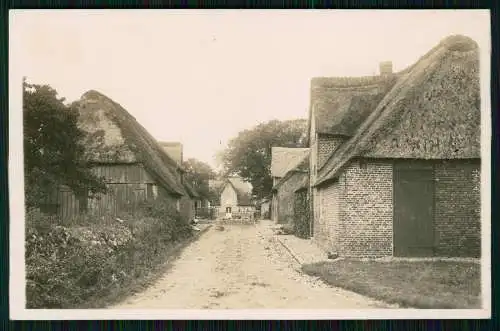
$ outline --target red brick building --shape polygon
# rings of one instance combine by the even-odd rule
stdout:
[[[324,249],[348,257],[417,256],[480,256],[480,124],[479,65],[477,44],[465,36],[452,36],[445,39],[409,68],[397,73],[392,73],[392,66],[387,63],[381,64],[381,75],[372,77],[350,78],[313,78],[311,85],[311,102],[309,122],[309,145],[311,149],[309,188],[312,238]]]

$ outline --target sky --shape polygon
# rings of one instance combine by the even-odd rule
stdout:
[[[10,14],[10,68],[14,67],[19,83],[24,75],[32,83],[50,85],[69,101],[78,100],[85,91],[93,89],[103,93],[123,106],[159,141],[180,141],[184,147],[184,159],[192,157],[216,166],[215,153],[224,148],[229,140],[243,130],[272,119],[282,120],[308,117],[310,78],[318,76],[356,76],[377,75],[380,61],[392,61],[394,70],[399,71],[414,63],[442,39],[450,34],[464,34],[474,39],[481,45],[490,45],[489,15],[487,11],[448,10],[444,11],[382,11],[360,10],[339,11],[259,10],[194,11],[150,10],[31,10],[27,11],[15,10]]]

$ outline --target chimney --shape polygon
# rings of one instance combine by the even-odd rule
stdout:
[[[383,61],[385,62],[381,62],[379,66],[380,70],[380,75],[383,76],[387,76],[392,74],[393,73],[392,62],[390,61]]]
[[[163,149],[177,164],[182,165],[183,159],[183,147],[181,143],[179,142],[160,142],[160,144]]]

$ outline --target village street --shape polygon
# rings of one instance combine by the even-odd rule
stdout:
[[[270,221],[261,221],[255,225],[225,225],[224,231],[219,231],[212,226],[199,240],[187,247],[171,269],[166,272],[156,283],[142,293],[138,293],[113,308],[119,309],[126,308],[147,309],[151,308],[170,309],[265,309],[330,309],[383,308],[385,305],[357,294],[328,286],[316,278],[305,275],[298,271],[300,267],[284,248],[278,243],[272,230]]]

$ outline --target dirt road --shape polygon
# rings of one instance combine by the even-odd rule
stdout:
[[[124,308],[147,309],[153,308],[172,309],[201,309],[205,308],[220,309],[330,309],[383,308],[385,305],[357,294],[328,286],[315,278],[302,274],[298,265],[289,254],[276,240],[272,232],[270,221],[262,221],[256,225],[226,225],[224,231],[217,231],[213,226],[197,241],[186,248],[171,270],[167,271],[156,283],[146,290],[129,298],[124,302],[111,308]]]

